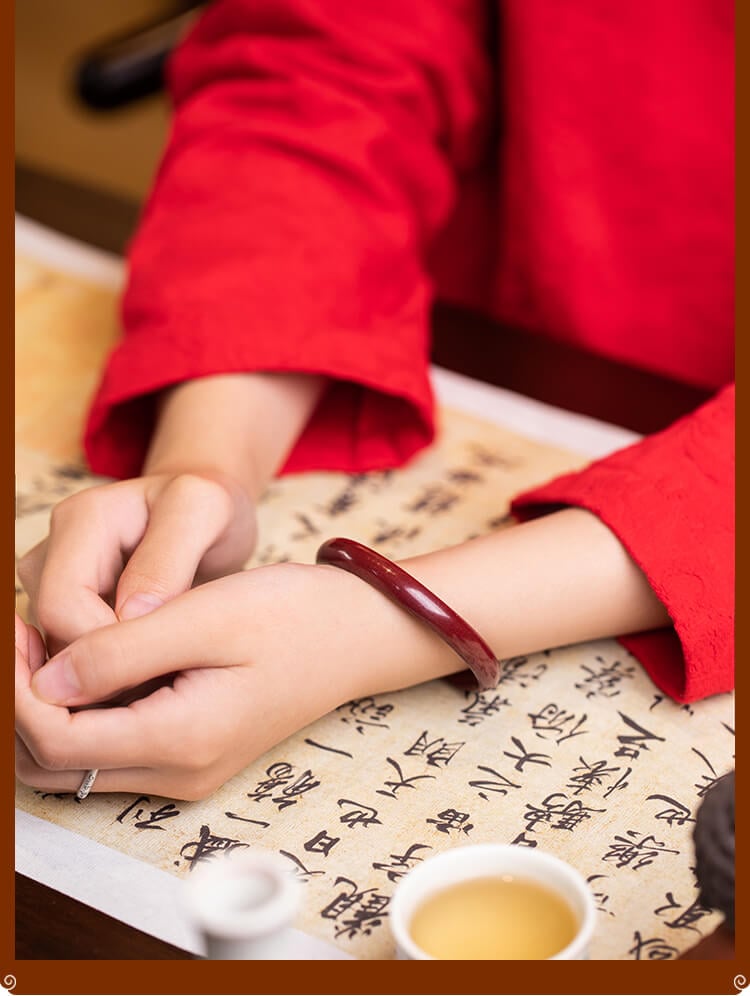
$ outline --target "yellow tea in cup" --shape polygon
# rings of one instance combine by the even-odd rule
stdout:
[[[408,930],[413,940],[426,954],[435,959],[454,960],[545,960],[560,952],[572,942],[579,930],[578,919],[569,905],[557,892],[532,879],[505,874],[492,877],[470,878],[437,891],[423,901],[415,910],[409,923]]]

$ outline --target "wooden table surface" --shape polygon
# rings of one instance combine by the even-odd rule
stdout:
[[[588,415],[644,433],[657,431],[702,402],[708,396],[705,392],[612,362],[532,334],[497,328],[489,320],[451,308],[439,307],[435,314],[433,361],[439,365],[560,407]],[[16,958],[23,959],[189,959],[195,956],[120,922],[24,876],[16,874]]]

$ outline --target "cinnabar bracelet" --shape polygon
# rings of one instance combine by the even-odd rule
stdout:
[[[494,687],[499,678],[499,662],[488,645],[463,618],[420,582],[393,562],[366,546],[350,539],[336,538],[327,541],[318,549],[316,563],[338,567],[350,572],[374,587],[384,595],[434,630],[465,662],[473,673],[481,690]]]

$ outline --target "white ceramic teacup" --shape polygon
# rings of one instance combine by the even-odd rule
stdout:
[[[426,860],[401,879],[395,891],[390,910],[390,925],[396,941],[398,958],[413,960],[435,960],[416,944],[410,933],[411,920],[416,912],[429,898],[451,886],[471,880],[509,875],[537,882],[556,893],[567,902],[577,920],[578,930],[572,941],[547,960],[580,960],[588,958],[588,946],[595,924],[596,910],[592,894],[584,878],[570,865],[549,853],[517,845],[477,844],[456,847]]]

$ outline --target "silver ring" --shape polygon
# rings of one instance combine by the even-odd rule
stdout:
[[[91,769],[85,775],[75,796],[78,801],[83,801],[89,794],[93,786],[99,771],[99,769]]]

